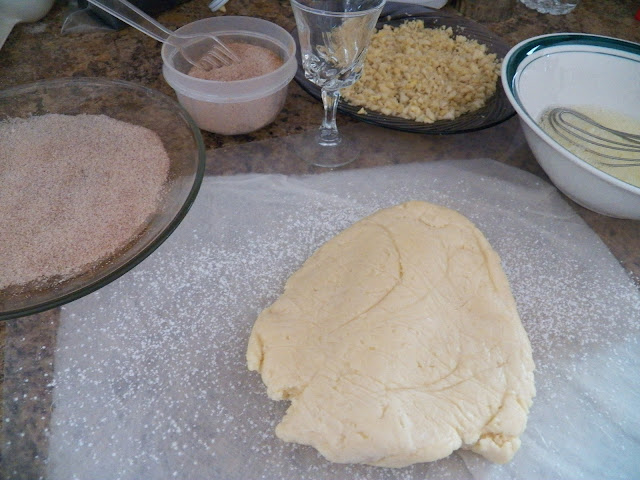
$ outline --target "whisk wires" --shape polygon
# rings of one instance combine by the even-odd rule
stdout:
[[[543,115],[543,119],[557,136],[574,145],[580,149],[606,159],[615,160],[615,162],[600,161],[601,164],[614,167],[640,166],[640,134],[626,132],[611,128],[601,124],[589,116],[577,111],[564,107],[558,107],[549,110]]]

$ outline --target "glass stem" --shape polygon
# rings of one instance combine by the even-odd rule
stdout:
[[[337,146],[341,141],[340,135],[337,128],[336,120],[337,108],[340,95],[340,90],[328,90],[322,89],[322,98],[324,109],[324,117],[320,129],[318,142],[324,146]]]

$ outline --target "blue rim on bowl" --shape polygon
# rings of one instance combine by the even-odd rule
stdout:
[[[512,91],[513,84],[512,83],[519,65],[525,58],[546,48],[560,46],[565,44],[574,45],[583,45],[610,48],[630,53],[636,54],[640,54],[640,44],[610,37],[595,35],[575,33],[558,33],[560,34],[543,35],[531,38],[523,41],[516,45],[506,56],[503,65],[503,70],[506,77],[511,80],[510,85]]]
[[[595,51],[604,55],[620,57],[640,63],[640,44],[616,38],[591,34],[573,33],[559,33],[532,37],[517,44],[506,55],[502,66],[501,77],[504,90],[522,121],[551,147],[570,161],[603,180],[636,195],[640,195],[640,188],[617,178],[591,165],[568,150],[551,138],[539,125],[537,120],[527,111],[517,90],[517,83],[526,66],[542,56],[555,53],[560,47],[570,47],[572,51]]]
[[[72,114],[89,113],[107,115],[155,130],[163,141],[171,160],[166,193],[163,197],[158,213],[148,223],[140,234],[115,255],[100,261],[88,271],[70,279],[41,286],[19,288],[15,291],[0,293],[0,321],[33,314],[70,302],[101,288],[129,271],[155,251],[173,232],[185,217],[196,197],[204,176],[206,156],[201,132],[186,111],[173,99],[158,91],[131,82],[98,78],[65,78],[25,84],[0,91],[0,121],[11,118],[52,113]]]

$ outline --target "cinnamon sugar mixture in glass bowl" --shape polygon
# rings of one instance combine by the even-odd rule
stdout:
[[[100,288],[128,271],[154,251],[173,231],[184,217],[195,198],[204,174],[205,153],[200,132],[187,113],[173,100],[161,93],[129,82],[87,78],[44,81],[0,91],[0,203],[0,320],[36,313],[73,300]]]

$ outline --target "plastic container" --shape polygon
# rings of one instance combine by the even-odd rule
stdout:
[[[221,16],[201,20],[185,25],[176,31],[181,34],[200,33],[213,33],[226,43],[237,42],[249,43],[270,49],[282,58],[284,64],[274,71],[265,75],[237,81],[215,81],[196,78],[187,74],[191,66],[184,59],[176,48],[166,44],[162,47],[163,74],[166,81],[175,91],[180,104],[187,110],[201,129],[218,134],[233,135],[248,133],[260,129],[273,121],[281,110],[286,98],[288,86],[295,74],[297,67],[295,42],[293,38],[286,30],[275,24],[258,18],[238,16]]]

